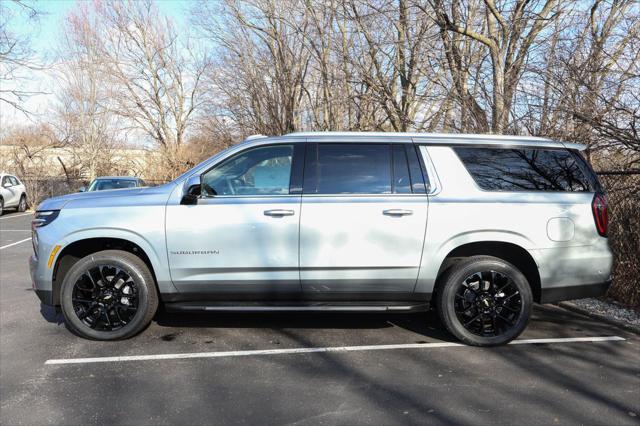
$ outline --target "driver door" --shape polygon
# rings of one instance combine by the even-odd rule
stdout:
[[[249,148],[217,164],[201,176],[201,195],[196,205],[172,205],[167,207],[166,231],[169,263],[173,282],[179,291],[197,294],[215,294],[217,298],[226,295],[228,299],[251,298],[252,294],[260,298],[279,297],[301,291],[298,267],[298,255],[302,168],[304,145],[291,143]]]

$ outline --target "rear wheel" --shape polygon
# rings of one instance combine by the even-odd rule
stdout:
[[[145,263],[138,257],[130,253],[117,250],[106,250],[89,255],[74,264],[65,277],[61,288],[61,307],[68,327],[77,334],[86,338],[98,340],[115,340],[128,338],[138,333],[149,324],[158,307],[158,297],[153,277]]]
[[[530,316],[533,303],[531,289],[524,275],[510,263],[494,257],[484,256],[474,256],[450,268],[442,278],[436,301],[438,312],[443,323],[450,332],[464,343],[477,346],[491,346],[505,344],[517,337],[526,327]]]
[[[26,195],[23,194],[20,199],[18,206],[18,210],[19,212],[23,212],[26,211],[27,207],[27,204]]]
[[[0,216],[2,216],[4,211],[4,202],[2,198],[0,198]]]

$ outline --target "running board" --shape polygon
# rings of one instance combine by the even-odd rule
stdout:
[[[406,304],[362,303],[358,304],[338,303],[321,303],[317,302],[309,303],[247,303],[211,302],[207,303],[197,302],[177,302],[175,303],[165,303],[165,310],[171,312],[203,312],[205,311],[224,312],[298,312],[302,311],[309,312],[421,312],[429,310],[429,303]]]

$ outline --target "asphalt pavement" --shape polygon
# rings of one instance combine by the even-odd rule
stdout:
[[[77,424],[376,424],[640,424],[640,336],[551,305],[536,306],[531,323],[516,344],[494,348],[462,347],[444,330],[434,314],[343,314],[293,313],[159,314],[141,335],[121,342],[93,342],[76,337],[66,329],[62,317],[50,308],[42,307],[31,288],[27,260],[32,251],[29,228],[31,215],[10,213],[0,218],[0,425]]]

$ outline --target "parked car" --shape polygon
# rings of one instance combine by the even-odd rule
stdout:
[[[146,186],[145,182],[141,178],[124,176],[107,176],[103,177],[98,177],[91,182],[88,187],[81,187],[78,192],[87,192],[107,190],[118,189],[141,187]]]
[[[34,254],[30,261],[32,280],[42,303],[60,306],[70,329],[90,339],[110,340],[131,337],[147,326],[160,304],[173,311],[268,311],[272,310],[421,312],[434,305],[447,329],[464,343],[483,346],[505,344],[525,330],[533,304],[602,295],[608,287],[612,258],[607,239],[607,201],[595,174],[580,154],[585,146],[532,137],[374,133],[296,133],[280,137],[253,138],[219,153],[166,185],[150,188],[67,195],[44,201],[38,208],[33,224]]]
[[[27,194],[25,186],[16,176],[4,173],[0,173],[0,217],[6,209],[15,209],[20,212],[24,212],[28,208],[27,199]]]

